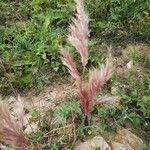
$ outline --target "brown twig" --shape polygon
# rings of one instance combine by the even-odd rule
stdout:
[[[73,141],[70,149],[72,149],[75,144],[77,137],[76,132],[76,128],[74,120],[75,120],[75,117],[72,111],[71,115],[72,113],[72,117],[73,129]]]
[[[43,136],[44,137],[48,137],[49,135],[50,134],[51,134],[60,130],[62,130],[73,126],[73,124],[71,124],[58,128],[56,128],[50,131]]]

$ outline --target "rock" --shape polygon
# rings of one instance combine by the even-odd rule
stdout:
[[[143,143],[143,141],[138,137],[126,129],[121,129],[123,130],[119,130],[115,136],[115,141],[116,141],[122,144],[126,145],[130,145],[133,150],[137,150],[141,148],[140,147]]]
[[[25,126],[25,128],[24,133],[28,134],[34,132],[36,132],[38,129],[38,122],[33,122]]]
[[[112,141],[111,143],[111,147],[112,149],[110,150],[133,150],[131,146],[127,144],[125,144],[127,145],[116,142]]]
[[[133,60],[132,60],[128,62],[127,65],[127,69],[132,69],[133,67]]]
[[[86,141],[82,143],[82,142],[76,144],[76,145],[74,149],[75,150],[93,150],[97,149],[104,150],[111,150],[111,148],[110,147],[104,139],[104,138],[100,136],[97,136],[93,138]]]

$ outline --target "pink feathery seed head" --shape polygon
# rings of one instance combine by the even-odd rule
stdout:
[[[87,66],[86,65],[88,61],[88,51],[86,46],[84,45],[86,44],[83,44],[82,40],[77,39],[79,38],[75,38],[72,36],[68,35],[68,39],[73,46],[74,46],[81,56],[81,61],[83,66]]]
[[[81,105],[87,116],[91,113],[92,107],[96,104],[97,100],[96,95],[98,91],[102,89],[103,86],[110,77],[112,73],[113,68],[112,66],[112,62],[109,55],[109,57],[106,61],[106,62],[107,63],[100,66],[102,67],[91,70],[89,74],[89,82],[85,84],[85,68],[87,64],[88,60],[88,38],[89,32],[88,25],[89,21],[88,16],[84,8],[84,1],[82,0],[74,0],[76,3],[76,8],[77,12],[75,16],[75,18],[73,18],[73,22],[70,26],[69,31],[68,37],[67,35],[68,40],[81,56],[82,68],[82,74],[80,78],[80,76],[73,58],[71,54],[63,48],[61,47],[62,61],[65,66],[67,66],[69,72],[72,76],[72,77],[76,79],[76,84],[78,89],[78,93],[80,100]],[[105,102],[109,99],[105,100],[107,99],[104,100]],[[109,51],[111,48],[110,46]]]
[[[68,40],[76,49],[81,56],[82,65],[85,66],[86,66],[88,59],[88,43],[87,45],[89,31],[88,28],[88,21],[89,23],[88,17],[84,9],[84,5],[83,0],[75,0],[76,4],[77,14],[76,13],[76,18],[73,19],[73,23],[71,24],[69,29]]]
[[[107,59],[105,66],[104,64],[100,66],[102,67],[100,68],[96,68],[90,71],[89,76],[89,92],[91,95],[91,97],[95,97],[97,92],[101,90],[103,86],[110,77],[112,73],[112,63],[108,60]]]
[[[67,67],[69,72],[74,79],[79,80],[80,76],[79,78],[79,73],[77,69],[76,65],[72,56],[69,52],[62,47],[60,47],[62,57],[62,61],[65,66]]]
[[[104,85],[106,81],[111,77],[113,70],[113,66],[111,58],[107,58],[106,60],[106,64],[104,65],[102,65],[101,70],[101,78],[103,79],[104,83],[103,83]]]
[[[94,70],[90,70],[89,77],[89,92],[91,95],[91,97],[95,97],[97,92],[101,89],[101,84],[100,73],[101,75],[100,69],[92,69]]]
[[[6,105],[2,103],[0,105],[0,137],[2,141],[3,139],[3,141],[8,143],[9,144],[15,145],[16,147],[19,146],[19,147],[21,146],[22,148],[27,146],[28,144],[28,143],[23,133],[21,128],[18,125],[13,119]]]

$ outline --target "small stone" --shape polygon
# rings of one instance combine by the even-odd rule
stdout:
[[[132,69],[133,67],[133,60],[132,60],[128,62],[127,65],[127,69]]]
[[[50,94],[47,94],[43,99],[43,100],[48,101],[52,101],[51,98]]]
[[[24,133],[28,134],[34,132],[38,130],[38,122],[33,122],[25,126],[25,128]]]
[[[93,138],[86,141],[82,143],[82,142],[76,144],[76,145],[74,149],[75,150],[93,150],[97,149],[104,150],[111,150],[111,148],[110,147],[104,139],[104,138],[100,136],[97,136]]]

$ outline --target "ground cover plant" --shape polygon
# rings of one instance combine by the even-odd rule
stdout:
[[[0,54],[1,58],[0,63],[0,88],[3,93],[8,93],[12,92],[12,86],[16,89],[20,90],[31,87],[38,89],[44,85],[50,83],[52,76],[49,76],[49,73],[54,72],[61,75],[67,72],[66,71],[59,58],[58,45],[63,44],[66,31],[66,26],[71,22],[71,16],[70,14],[74,12],[74,4],[73,0],[56,0],[56,2],[44,0],[33,0],[32,2],[28,1],[14,1],[10,2],[6,1],[1,1],[1,6],[0,19],[1,20],[0,29],[1,34],[0,41]],[[90,18],[89,23],[91,31],[90,31],[92,39],[90,41],[94,50],[96,45],[93,43],[111,41],[111,43],[117,43],[121,39],[125,41],[131,41],[129,37],[140,39],[145,41],[149,41],[149,0],[133,1],[128,0],[125,4],[122,0],[116,0],[106,1],[96,0],[94,5],[92,0],[86,0],[86,7],[89,13]],[[95,61],[99,64],[97,55],[90,55],[90,62]],[[92,50],[91,54],[95,52]]]

